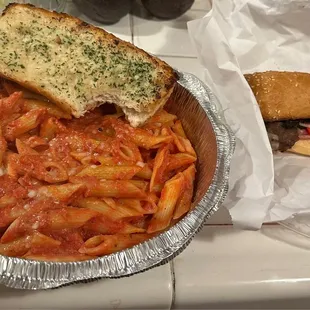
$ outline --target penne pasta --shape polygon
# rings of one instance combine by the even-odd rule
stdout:
[[[11,196],[12,195],[5,195],[0,198],[0,208],[3,208],[8,206],[13,205],[17,202],[17,199],[16,198]]]
[[[3,120],[10,118],[10,116],[11,116],[20,112],[21,110],[21,106],[22,100],[21,100],[23,96],[22,92],[15,92],[11,94],[10,95],[9,97],[0,99],[0,119]]]
[[[58,120],[55,118],[50,117],[50,118],[45,119],[42,123],[40,127],[40,132],[39,134],[40,136],[48,141],[52,140],[56,135],[57,133],[61,132],[61,129],[58,123]]]
[[[127,248],[150,239],[151,236],[148,234],[127,234],[123,235],[102,235],[96,236],[87,240],[84,245],[80,248],[79,252],[83,254],[101,256],[110,254]]]
[[[38,109],[46,109],[49,115],[57,118],[70,119],[73,117],[68,113],[58,107],[54,104],[50,102],[36,99],[32,99],[26,98],[28,99],[24,99],[24,110],[27,112]]]
[[[153,171],[152,170],[149,166],[148,164],[144,164],[141,170],[137,172],[135,176],[146,180],[150,180],[152,176]]]
[[[173,219],[178,219],[190,210],[191,206],[192,196],[193,198],[194,184],[195,175],[196,171],[195,166],[193,164],[183,172],[183,174],[185,178],[184,190],[181,194],[179,199],[176,205],[175,211],[173,217]]]
[[[73,118],[68,113],[41,97],[27,91],[11,82],[5,82],[5,89],[0,90],[0,254],[21,257],[26,259],[61,262],[86,260],[120,251],[149,239],[157,233],[166,229],[190,211],[194,188],[196,153],[187,137],[181,123],[176,116],[163,110],[159,111],[141,127],[135,129],[129,125],[122,113],[111,114],[102,107],[89,112],[79,119]]]
[[[117,206],[125,206],[134,210],[138,212],[138,214],[149,214],[148,210],[147,210],[143,207],[142,206],[141,201],[137,199],[130,199],[126,198],[128,199],[118,199],[117,202]]]
[[[31,245],[31,241],[32,237],[30,236],[24,236],[24,237],[11,241],[13,242],[4,243],[0,243],[0,253],[1,255],[12,256],[23,256],[29,249]]]
[[[129,208],[120,204],[115,207],[117,208],[113,208],[103,201],[99,199],[93,198],[87,198],[83,199],[80,199],[77,203],[78,207],[91,209],[99,212],[106,217],[109,218],[114,221],[117,221],[121,219],[126,218],[138,216],[140,216],[143,214],[131,208]]]
[[[196,157],[186,153],[176,153],[178,154],[173,154],[169,155],[168,160],[166,171],[170,171],[177,170],[184,167],[185,168],[189,165],[195,162],[196,161]]]
[[[97,179],[114,180],[129,180],[139,172],[142,168],[138,166],[101,166],[103,165],[97,166],[92,166],[92,165],[87,167],[77,174],[77,176],[83,177],[84,176],[91,176],[99,178]]]
[[[19,155],[39,155],[39,153],[23,142],[19,139],[16,139],[16,147]]]
[[[182,125],[180,119],[179,121],[178,119],[172,127],[173,132],[177,135],[186,139],[187,139],[187,137],[185,133]]]
[[[114,209],[116,208],[116,202],[114,198],[110,198],[104,197],[100,199],[102,200],[108,205]]]
[[[184,176],[181,172],[177,176],[167,182],[166,183],[162,191],[161,196],[158,203],[158,210],[153,216],[148,227],[147,232],[150,233],[154,233],[166,229],[169,225],[171,221],[175,208],[177,202],[180,196],[184,186]]]
[[[96,186],[88,190],[87,196],[103,197],[126,198],[136,198],[141,199],[146,197],[146,194],[138,187],[134,184],[132,182],[134,181],[110,181],[106,180],[108,181],[102,181]]]
[[[150,119],[146,122],[146,126],[152,124],[156,124],[160,126],[161,125],[166,123],[170,123],[176,120],[177,118],[177,116],[169,113],[164,110],[160,110]]]
[[[52,185],[44,186],[40,187],[37,193],[37,197],[43,199],[47,197],[53,198],[57,201],[63,202],[69,204],[79,197],[85,192],[86,188],[83,184],[72,184],[68,183],[66,184],[56,185]]]
[[[45,116],[46,114],[46,109],[39,109],[37,110],[33,110],[28,112],[22,116],[15,120],[9,123],[6,127],[4,131],[4,137],[9,141],[13,141],[19,136],[37,127],[41,122]]]
[[[59,247],[61,244],[61,242],[45,235],[39,232],[35,232],[37,233],[34,233],[31,241],[31,247],[49,247],[47,248],[55,247]]]
[[[120,143],[119,150],[119,155],[121,159],[130,162],[134,162],[141,161],[142,159],[139,149],[134,143],[130,143],[129,141],[125,142]]]
[[[78,228],[82,226],[91,219],[99,215],[99,213],[93,210],[87,209],[82,209],[70,207],[65,207],[67,208],[62,208],[42,211],[36,214],[32,214],[26,217],[27,221],[22,221],[21,217],[17,218],[8,228],[3,235],[1,239],[1,243],[6,243],[14,240],[25,235],[28,231],[33,232],[41,229],[50,230],[71,229]]]
[[[142,147],[146,149],[158,148],[163,144],[167,144],[171,142],[172,142],[173,138],[170,136],[164,136],[160,135],[158,136],[154,136],[150,134],[145,130],[139,129],[135,129],[135,130],[134,134],[132,138],[133,142],[137,144],[140,147]]]
[[[147,181],[141,180],[129,180],[129,182],[139,188],[143,191],[145,192],[147,190],[149,183]]]
[[[112,221],[109,217],[101,216],[93,219],[87,223],[84,227],[87,230],[97,234],[115,234],[119,233],[124,234],[145,233],[145,229],[135,226],[125,221]]]
[[[159,150],[155,157],[153,171],[150,182],[150,192],[154,191],[154,186],[159,183],[163,183],[163,175],[167,166],[168,162],[169,151],[169,147],[170,146],[166,145]]]

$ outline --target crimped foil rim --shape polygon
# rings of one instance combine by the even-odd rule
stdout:
[[[180,221],[168,230],[149,240],[133,247],[116,253],[88,261],[74,262],[42,262],[12,257],[0,256],[0,283],[8,287],[22,289],[33,289],[31,290],[54,288],[73,283],[82,282],[104,278],[117,278],[124,277],[139,273],[168,262],[183,251],[203,225],[204,221],[210,217],[217,210],[224,200],[227,194],[230,163],[235,144],[235,139],[233,134],[219,115],[217,111],[216,99],[207,86],[193,75],[175,70],[179,77],[178,83],[195,97],[206,113],[212,125],[217,140],[217,162],[214,176],[207,192],[195,208]]]

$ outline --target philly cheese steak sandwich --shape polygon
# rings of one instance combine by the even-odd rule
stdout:
[[[287,72],[270,71],[251,74],[246,74],[245,77],[253,92],[259,105],[266,127],[273,151],[289,151],[300,154],[310,156],[310,74],[297,72]]]

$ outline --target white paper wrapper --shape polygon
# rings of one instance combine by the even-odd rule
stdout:
[[[230,180],[230,191],[225,205],[229,210],[234,224],[243,228],[258,229],[263,222],[267,222],[284,220],[297,213],[310,212],[310,158],[287,154],[280,154],[273,157],[264,125],[257,103],[242,74],[269,70],[310,72],[310,1],[304,0],[214,0],[212,10],[203,18],[188,23],[189,32],[197,52],[198,57],[205,68],[205,81],[211,88],[217,97],[227,121],[237,136],[237,145],[232,164]]]

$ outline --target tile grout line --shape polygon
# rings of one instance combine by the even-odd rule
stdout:
[[[172,260],[169,262],[170,268],[171,278],[172,288],[172,292],[171,301],[170,310],[174,309],[175,305],[176,295],[176,280],[174,264],[174,260]]]
[[[133,6],[131,6],[131,10],[129,16],[129,22],[131,37],[131,43],[134,44],[134,18],[133,13],[132,15]]]

